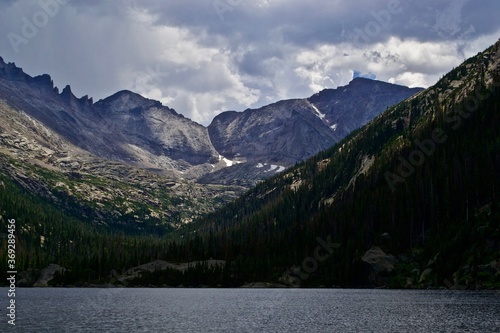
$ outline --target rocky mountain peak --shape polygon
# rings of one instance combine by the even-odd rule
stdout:
[[[40,75],[33,78],[33,82],[34,84],[42,89],[44,89],[53,90],[54,88],[53,80],[52,80],[51,76],[47,74],[42,74],[44,75]]]
[[[341,139],[354,130],[365,124],[389,107],[423,90],[423,88],[410,88],[385,82],[364,78],[355,78],[347,86],[340,86],[335,89],[325,89],[307,99],[317,110],[326,124],[335,131],[337,141]]]
[[[0,77],[3,77],[8,78],[13,81],[29,81],[27,80],[32,78],[31,77],[23,72],[22,68],[18,67],[17,67],[15,63],[5,63],[2,58],[2,60],[0,63]]]
[[[97,156],[120,161],[147,168],[177,170],[185,175],[192,170],[193,178],[208,173],[218,177],[218,172],[231,175],[227,168],[239,166],[248,169],[236,173],[234,178],[255,179],[252,170],[264,178],[333,145],[351,131],[366,123],[388,107],[416,93],[408,88],[362,78],[355,79],[346,86],[335,89],[327,89],[306,99],[294,99],[279,101],[257,109],[248,109],[242,112],[224,112],[217,116],[207,128],[184,117],[161,103],[128,90],[122,90],[94,104],[92,99],[87,96],[77,98],[68,84],[60,93],[47,73],[33,78],[12,63],[0,62],[0,97],[37,119],[75,145]]]
[[[78,110],[85,112],[93,108],[93,99],[88,97],[88,94],[78,99],[73,93],[70,85],[66,85],[66,86],[59,95],[62,101],[68,105],[75,108]],[[58,91],[57,89],[53,89],[56,94]]]
[[[142,96],[138,94],[128,90],[123,90],[116,93],[111,96],[97,102],[95,106],[100,109],[105,109],[108,111],[116,113],[127,113],[133,110],[142,110],[154,107],[158,108],[162,108],[163,106],[161,102],[149,99]]]
[[[349,83],[348,86],[353,86],[363,84],[369,84],[374,82],[372,81],[378,81],[372,79],[361,77],[355,77],[357,78],[353,78]]]
[[[62,90],[61,95],[63,97],[69,97],[73,96],[71,89],[71,86],[70,85],[66,85],[66,87]]]
[[[215,117],[208,129],[214,147],[224,156],[232,160],[241,161],[252,164],[253,169],[242,164],[232,165],[233,178],[253,176],[257,180],[256,172],[265,177],[270,174],[268,165],[273,170],[280,170],[332,146],[352,131],[360,127],[377,116],[387,108],[411,96],[420,90],[363,78],[356,78],[347,85],[332,89],[326,89],[306,99],[294,99],[281,101],[256,109],[248,109],[242,112],[231,111],[222,113]],[[213,175],[207,178],[214,179]]]

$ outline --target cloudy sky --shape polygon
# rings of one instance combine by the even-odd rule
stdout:
[[[500,1],[494,0],[178,0],[0,0],[0,55],[8,62],[14,62],[31,75],[50,74],[59,89],[70,83],[76,97],[88,95],[96,101],[125,88],[157,100],[199,123],[208,124],[215,115],[226,110],[241,110],[268,104],[281,99],[307,97],[323,89],[345,85],[355,76],[361,75],[403,85],[427,87],[464,60],[496,42],[500,36]]]

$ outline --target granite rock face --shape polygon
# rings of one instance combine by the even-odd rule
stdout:
[[[230,201],[261,180],[271,177],[302,160],[332,146],[350,130],[358,127],[384,110],[388,106],[413,94],[416,90],[370,80],[356,79],[347,86],[332,90],[325,90],[307,99],[284,100],[255,110],[249,109],[243,112],[225,112],[216,117],[208,127],[196,123],[157,101],[151,100],[129,91],[121,91],[96,103],[87,96],[76,98],[69,85],[59,91],[48,74],[31,77],[13,63],[6,63],[0,57],[0,168],[16,182],[28,190],[49,199],[58,205],[66,202],[78,214],[99,224],[125,220],[130,224],[168,225],[175,228]]]
[[[219,114],[208,127],[212,141],[219,152],[230,159],[239,159],[249,161],[255,161],[289,165],[304,159],[321,150],[327,149],[335,140],[334,132],[315,114],[314,106],[306,100],[289,100],[280,102],[255,110],[247,110],[241,113],[230,112]]]
[[[206,128],[184,117],[157,101],[150,100],[129,91],[121,91],[96,103],[86,95],[81,98],[74,97],[70,86],[66,86],[61,93],[54,87],[50,76],[46,74],[32,78],[12,63],[6,64],[0,58],[0,99],[12,107],[39,121],[70,143],[98,157],[127,163],[136,166],[148,168],[167,169],[185,172],[192,167],[203,165],[216,164],[220,159],[211,142]]]
[[[308,101],[316,107],[324,116],[324,122],[328,124],[334,131],[335,139],[339,141],[354,130],[364,125],[379,115],[389,107],[398,103],[410,97],[423,90],[422,88],[411,88],[379,81],[362,78],[356,78],[347,85],[336,89],[326,89],[308,98]]]
[[[49,282],[54,279],[56,273],[63,274],[66,270],[65,268],[60,266],[56,264],[51,264],[45,268],[41,270],[40,275],[37,280],[33,285],[33,287],[47,287],[49,286]]]
[[[225,170],[213,175],[203,176],[204,180],[227,182],[225,174],[232,173],[240,179],[246,175],[250,179],[262,179],[272,175],[260,166],[275,165],[282,169],[290,166],[334,145],[354,130],[364,125],[391,106],[419,92],[421,88],[411,88],[368,79],[356,78],[346,86],[335,89],[326,89],[306,99],[285,100],[257,109],[248,109],[242,112],[229,111],[220,114],[214,118],[208,129],[212,143],[218,152],[229,159],[236,161],[235,165],[230,167],[231,171]],[[241,167],[241,163],[252,163],[253,170]]]
[[[396,269],[395,268],[396,259],[391,255],[387,254],[379,247],[375,246],[366,252],[361,259],[364,266],[364,270],[366,273],[369,284],[379,287],[386,286],[387,281],[386,276]]]
[[[130,91],[121,91],[95,104],[96,112],[106,121],[111,138],[121,137],[120,142],[113,142],[116,145],[129,148],[138,155],[144,154],[154,161],[154,157],[162,157],[170,159],[171,163],[166,165],[156,162],[162,167],[166,168],[170,167],[182,169],[186,169],[194,165],[218,162],[218,154],[212,145],[206,128],[180,115],[172,109],[164,106],[159,102],[147,99]]]
[[[349,85],[335,89],[327,89],[306,99],[285,100],[257,109],[249,109],[243,112],[224,112],[217,116],[207,128],[196,123],[157,101],[151,100],[129,91],[121,91],[96,103],[86,95],[78,99],[67,85],[60,93],[48,74],[32,77],[27,75],[13,63],[6,64],[0,57],[0,99],[10,106],[37,120],[73,145],[84,150],[97,157],[126,163],[141,168],[178,171],[191,180],[216,172],[208,178],[221,184],[227,168],[250,162],[255,170],[232,173],[236,177],[254,183],[256,179],[266,178],[333,145],[353,130],[365,124],[390,106],[414,94],[420,90],[361,78],[354,79]],[[260,164],[274,166],[273,172],[266,172],[266,168],[258,168]]]

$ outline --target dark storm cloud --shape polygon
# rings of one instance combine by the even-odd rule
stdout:
[[[500,3],[489,0],[398,0],[376,1],[367,0],[347,1],[328,1],[322,0],[300,1],[233,1],[237,6],[228,5],[218,14],[215,3],[231,3],[231,1],[198,1],[194,0],[176,1],[137,1],[136,5],[144,8],[158,15],[158,24],[172,24],[189,28],[201,28],[213,33],[248,42],[262,41],[271,32],[279,32],[285,41],[299,45],[310,45],[314,43],[338,43],[346,40],[346,34],[357,29],[365,30],[371,21],[384,25],[379,34],[373,37],[373,41],[379,41],[394,35],[409,38],[415,38],[425,40],[439,40],[443,38],[460,38],[472,25],[477,36],[496,32],[500,26],[496,17],[500,9]]]
[[[305,97],[323,88],[346,84],[355,75],[365,75],[396,83],[415,86],[430,85],[464,58],[476,53],[496,41],[500,32],[500,22],[496,17],[500,9],[500,2],[488,0],[359,0],[355,1],[341,0],[203,0],[26,0],[0,2],[0,55],[8,61],[14,61],[31,74],[50,73],[59,87],[70,83],[76,94],[103,98],[120,89],[132,89],[151,98],[158,99],[195,120],[206,123],[221,110],[254,107],[284,98]],[[27,25],[35,23],[34,19],[39,19],[35,34]]]

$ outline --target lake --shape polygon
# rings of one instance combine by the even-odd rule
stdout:
[[[203,332],[406,332],[500,332],[500,292],[486,292],[419,290],[357,290],[335,289],[141,289],[100,289],[26,288],[16,290],[16,327],[7,324],[7,288],[0,288],[1,317],[0,332]]]

